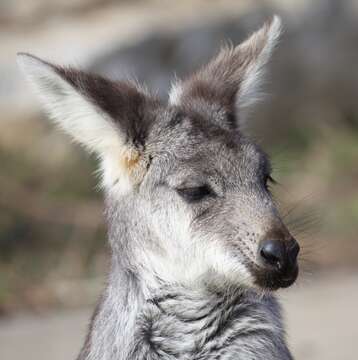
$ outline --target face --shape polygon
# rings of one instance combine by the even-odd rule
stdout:
[[[298,274],[297,258],[299,246],[282,222],[271,196],[268,185],[271,180],[271,170],[268,158],[258,147],[243,137],[238,130],[228,130],[220,127],[204,118],[189,114],[179,115],[175,110],[169,114],[170,119],[165,127],[161,126],[161,135],[151,147],[156,150],[147,179],[143,182],[142,193],[150,194],[152,221],[151,227],[156,230],[156,236],[167,258],[177,267],[177,271],[194,278],[210,273],[215,273],[226,278],[232,282],[271,290],[292,285]]]
[[[26,54],[19,54],[19,63],[38,93],[53,121],[88,150],[97,154],[100,160],[103,187],[111,201],[109,208],[110,241],[118,255],[127,260],[130,268],[143,269],[142,274],[150,274],[152,279],[164,278],[170,281],[191,281],[208,275],[223,277],[236,284],[271,289],[288,286],[294,282],[298,274],[297,259],[299,247],[282,222],[269,192],[270,164],[264,153],[241,134],[240,123],[257,97],[256,91],[260,81],[259,77],[274,48],[280,32],[280,20],[276,17],[236,47],[225,47],[209,63],[187,78],[174,85],[169,94],[169,104],[164,104],[134,83],[112,80],[71,68],[58,66]]]

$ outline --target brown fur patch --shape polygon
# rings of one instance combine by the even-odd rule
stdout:
[[[138,151],[134,150],[129,150],[129,151],[125,153],[123,160],[124,166],[129,170],[127,171],[131,171],[131,169],[137,165],[140,159],[140,155]]]

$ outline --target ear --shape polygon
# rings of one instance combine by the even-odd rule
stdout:
[[[211,117],[218,119],[222,119],[224,113],[226,118],[233,122],[240,120],[244,117],[248,109],[259,99],[258,92],[259,88],[262,81],[263,69],[270,57],[279,37],[281,29],[281,21],[276,15],[271,22],[267,23],[260,29],[249,37],[246,41],[235,47],[228,46],[223,48],[213,60],[188,79],[174,85],[171,91],[169,100],[172,105],[187,106],[197,109],[202,112],[207,112],[205,115],[215,114]]]
[[[34,86],[51,118],[60,127],[88,150],[97,154],[100,158],[104,185],[110,188],[115,187],[122,192],[127,191],[140,183],[145,174],[149,161],[144,151],[146,137],[152,120],[150,115],[158,102],[153,100],[131,83],[123,82],[113,82],[101,77],[70,68],[59,67],[28,54],[20,53],[18,57],[18,63],[27,77]]]

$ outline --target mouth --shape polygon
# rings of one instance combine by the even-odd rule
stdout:
[[[298,276],[299,270],[298,265],[295,263],[292,267],[284,269],[280,271],[269,269],[262,268],[257,266],[253,269],[253,273],[255,280],[255,285],[262,289],[266,290],[270,290],[272,291],[277,290],[281,288],[286,288],[292,285],[296,280]]]
[[[267,258],[263,258],[262,255],[254,260],[249,255],[242,251],[242,249],[239,250],[242,262],[242,257],[244,258],[244,262],[247,269],[251,274],[253,279],[253,286],[262,290],[274,291],[283,288],[289,288],[296,280],[299,273],[299,269],[297,257],[299,249],[297,245],[296,248],[292,247],[294,251],[291,254],[291,256],[283,256],[284,260],[275,258],[271,261],[267,261]]]

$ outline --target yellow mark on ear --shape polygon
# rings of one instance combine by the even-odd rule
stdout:
[[[119,159],[121,168],[129,177],[133,184],[139,184],[142,180],[146,172],[147,168],[147,164],[148,162],[144,154],[141,154],[137,149],[133,148],[127,148]]]
[[[127,169],[130,170],[136,165],[137,165],[140,159],[140,155],[138,151],[136,150],[130,150],[126,152],[124,156],[124,164]]]

